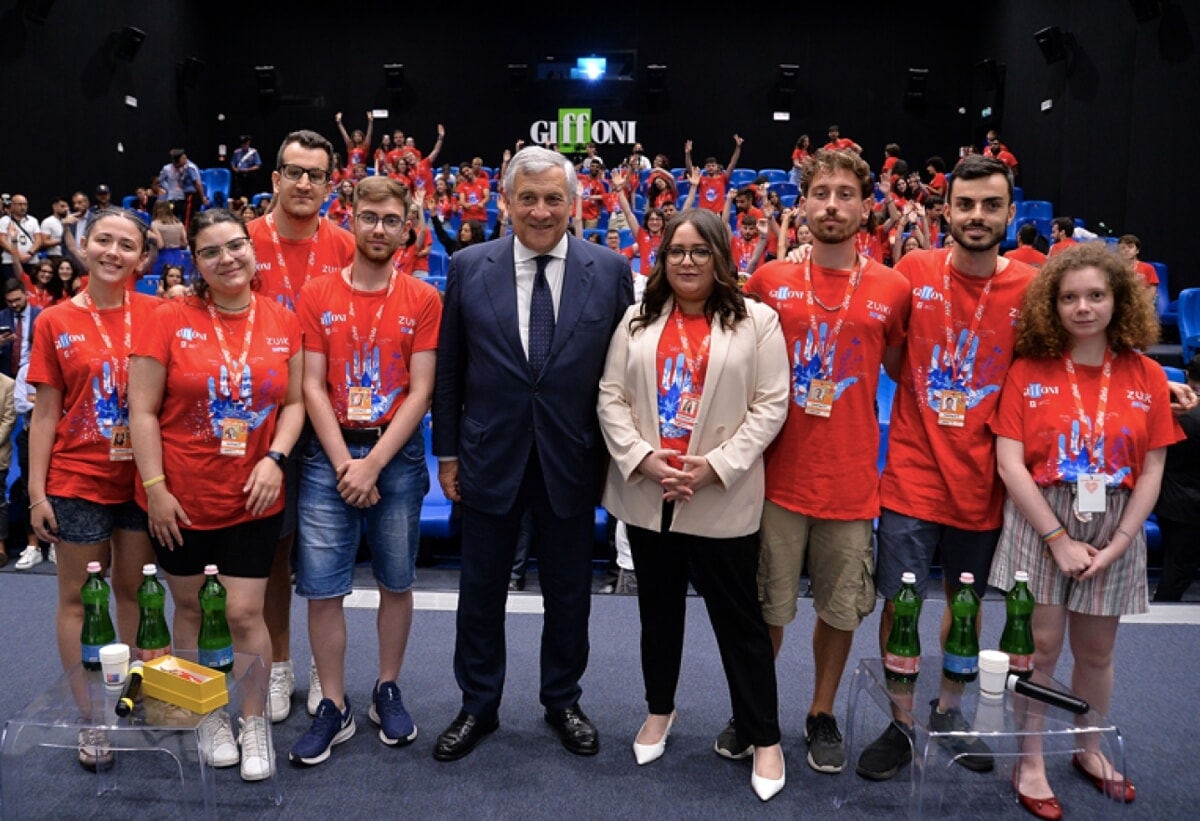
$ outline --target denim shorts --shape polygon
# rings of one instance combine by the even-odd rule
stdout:
[[[296,594],[311,599],[329,599],[351,594],[356,555],[365,528],[375,580],[386,591],[402,593],[413,586],[420,535],[420,517],[423,500],[430,486],[421,426],[381,472],[376,484],[381,500],[365,510],[347,504],[338,493],[336,471],[315,436],[304,450],[298,504]],[[352,459],[364,458],[374,445],[347,444]]]
[[[75,544],[95,544],[109,541],[114,528],[138,532],[147,532],[147,514],[131,500],[123,503],[103,504],[87,500],[56,496],[49,496],[57,524],[57,537],[60,541]]]
[[[908,570],[916,574],[916,590],[924,600],[935,551],[940,547],[942,575],[944,581],[950,581],[950,590],[958,590],[958,577],[965,571],[974,573],[974,589],[981,598],[985,595],[988,577],[1001,530],[997,529],[978,531],[965,530],[900,514],[885,508],[880,515],[878,529],[878,553],[875,576],[877,592],[887,599],[892,599],[901,587],[901,574]]]

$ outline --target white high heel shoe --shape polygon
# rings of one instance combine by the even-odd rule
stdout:
[[[670,733],[677,714],[673,711],[669,717],[667,726],[662,736],[658,742],[653,744],[639,744],[636,740],[633,744],[633,750],[637,764],[641,766],[652,762],[662,757],[665,751],[666,741]]]
[[[762,802],[768,801],[781,791],[785,785],[786,779],[786,761],[781,757],[781,776],[777,779],[771,779],[757,775],[752,766],[751,787]]]

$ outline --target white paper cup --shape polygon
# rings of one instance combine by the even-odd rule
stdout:
[[[107,687],[118,688],[123,686],[127,676],[130,657],[130,647],[123,643],[115,643],[100,647],[99,654],[102,667],[103,680]]]
[[[1003,652],[995,650],[982,650],[979,655],[979,672],[980,690],[983,695],[995,698],[1003,695],[1009,668],[1009,655]]]

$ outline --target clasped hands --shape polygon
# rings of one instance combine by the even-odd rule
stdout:
[[[674,449],[660,449],[653,451],[644,458],[637,468],[640,472],[660,485],[664,491],[663,500],[673,502],[689,502],[697,490],[716,481],[718,477],[705,457],[696,455],[685,455]],[[672,460],[677,460],[683,467],[678,469],[672,465]]]
[[[1050,548],[1052,557],[1063,574],[1078,581],[1085,581],[1092,578],[1101,572],[1117,558],[1117,552],[1113,549],[1100,550],[1088,543],[1072,539],[1068,536],[1057,540]]]

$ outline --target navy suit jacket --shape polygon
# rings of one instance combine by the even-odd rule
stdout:
[[[438,456],[459,458],[459,487],[464,503],[493,516],[511,512],[535,442],[551,505],[560,519],[587,513],[598,504],[606,453],[597,418],[598,387],[612,333],[633,297],[629,261],[610,250],[569,236],[563,284],[550,353],[539,377],[534,378],[519,336],[513,236],[460,249],[451,257],[438,347],[436,386],[433,408],[433,451]]]
[[[7,343],[0,345],[0,370],[15,379],[17,375],[15,369],[11,368],[11,356],[12,346],[17,343],[15,339]],[[28,329],[23,329],[23,335],[27,335],[31,345],[33,340],[33,327],[36,319],[42,310],[32,305],[26,305],[23,318],[28,325]],[[13,311],[6,307],[0,310],[0,327],[7,326],[15,332],[16,328],[16,320]]]

